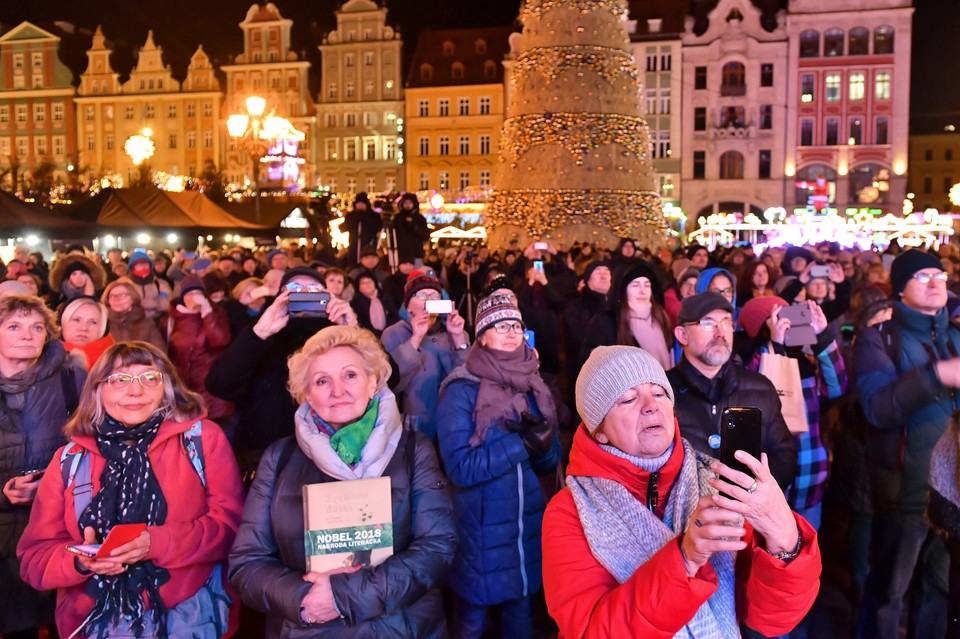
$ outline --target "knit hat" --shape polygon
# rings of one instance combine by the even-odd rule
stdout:
[[[184,296],[189,292],[193,290],[199,290],[205,294],[206,294],[206,288],[200,278],[194,275],[187,275],[180,281],[180,291],[181,297]]]
[[[808,264],[816,259],[815,258],[814,254],[806,248],[794,246],[789,246],[786,251],[782,263],[782,269],[785,275],[799,275],[798,271],[794,273],[791,263],[794,258],[803,258]]]
[[[523,324],[522,315],[511,296],[503,294],[492,294],[480,300],[477,307],[475,326],[477,336],[481,335],[485,330],[502,321],[517,321]]]
[[[918,249],[911,249],[895,257],[893,261],[890,272],[890,278],[892,290],[892,298],[896,300],[900,298],[905,287],[914,274],[921,270],[932,268],[943,271],[943,267],[939,259],[934,255]]]
[[[150,263],[151,270],[153,266],[153,261],[150,257],[146,250],[142,248],[137,248],[132,252],[131,252],[128,258],[128,265],[133,266],[137,261],[145,260]]]
[[[68,279],[73,272],[80,271],[84,272],[89,276],[91,275],[91,271],[88,265],[83,261],[77,260],[67,265],[63,272],[63,278],[64,280]]]
[[[509,278],[504,273],[499,273],[488,283],[483,292],[482,297],[486,297],[493,294],[496,291],[504,289],[514,292],[514,287]]]
[[[403,306],[406,307],[411,298],[418,292],[422,290],[429,289],[435,290],[442,295],[442,288],[440,283],[432,269],[417,269],[410,272],[408,276],[404,289]]]
[[[697,244],[692,244],[687,247],[686,254],[687,259],[692,260],[695,255],[701,250],[708,251],[707,247]]]
[[[679,276],[676,280],[678,288],[686,281],[691,278],[698,279],[701,271],[695,267],[691,266],[682,271]]]
[[[650,283],[652,299],[658,303],[661,307],[664,306],[664,294],[659,279],[650,267],[642,262],[636,262],[625,271],[618,284],[617,291],[619,294],[619,300],[622,300],[626,293],[626,290],[632,281],[642,277],[647,278]]]
[[[583,282],[588,282],[594,270],[601,267],[606,267],[611,273],[611,277],[613,274],[613,266],[611,262],[604,260],[596,260],[591,262],[585,267],[582,278]]]
[[[722,294],[710,291],[691,296],[683,299],[680,310],[677,317],[677,325],[695,323],[714,310],[724,310],[732,314],[735,311],[733,307]]]
[[[670,268],[674,279],[679,283],[681,280],[681,274],[691,267],[692,267],[692,262],[686,258],[680,258],[673,261]]]
[[[367,245],[361,248],[360,255],[361,258],[369,256],[379,257],[377,250],[373,245]]]
[[[280,281],[279,287],[281,291],[291,279],[297,276],[306,276],[316,280],[318,282],[325,287],[325,281],[324,276],[314,269],[307,266],[300,266],[282,271],[283,275]],[[270,272],[276,271],[278,269],[272,269]]]
[[[746,303],[740,312],[739,319],[740,324],[751,338],[755,338],[758,334],[765,321],[770,317],[774,306],[778,305],[782,307],[786,307],[790,305],[782,298],[775,296],[754,297]]]
[[[662,386],[673,404],[674,392],[663,368],[653,356],[641,348],[621,345],[615,346],[600,346],[594,349],[581,369],[576,381],[575,390],[576,408],[588,430],[592,433],[597,429],[617,400],[629,389],[644,383],[651,383]]]
[[[266,256],[266,262],[267,268],[272,268],[271,264],[274,256],[281,254],[286,254],[282,249],[277,248],[268,252]]]

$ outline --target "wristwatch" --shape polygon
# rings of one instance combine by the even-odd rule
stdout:
[[[787,563],[798,557],[801,551],[803,542],[800,528],[797,529],[798,534],[798,538],[796,546],[792,551],[788,551],[784,550],[776,553],[771,552],[765,548],[763,549],[773,557],[786,563]]]

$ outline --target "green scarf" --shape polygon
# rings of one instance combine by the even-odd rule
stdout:
[[[340,428],[330,438],[330,443],[333,449],[344,463],[353,466],[361,460],[363,450],[376,424],[379,406],[379,399],[375,397],[370,401],[364,414],[356,421]]]

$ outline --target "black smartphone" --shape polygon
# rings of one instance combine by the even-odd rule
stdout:
[[[39,480],[45,472],[45,468],[37,468],[39,469],[34,469],[22,471],[18,476],[30,477],[30,480],[33,481]]]
[[[323,318],[327,317],[327,306],[331,298],[331,294],[325,290],[318,292],[291,292],[288,298],[288,315],[295,317],[319,317]]]
[[[761,455],[761,434],[762,412],[758,407],[728,407],[721,413],[721,434],[720,461],[727,466],[751,476],[755,475],[750,468],[735,458],[735,451],[742,450],[759,460]]]

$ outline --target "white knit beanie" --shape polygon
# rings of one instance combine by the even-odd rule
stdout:
[[[674,393],[663,368],[653,356],[641,348],[619,345],[617,346],[599,346],[593,350],[581,370],[576,382],[575,393],[577,410],[591,434],[595,431],[618,399],[629,389],[644,383],[653,383],[662,387],[674,404]]]

